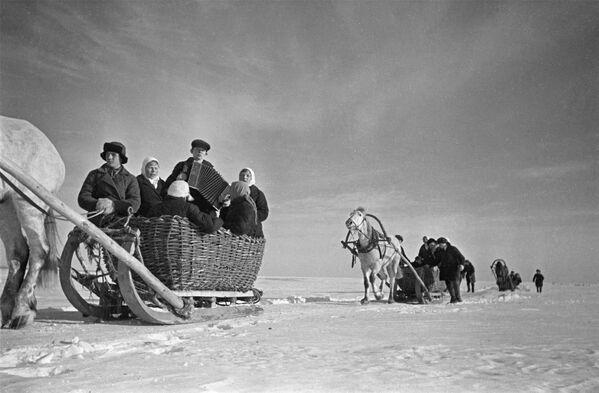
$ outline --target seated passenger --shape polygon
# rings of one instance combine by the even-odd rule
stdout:
[[[223,220],[216,216],[216,212],[208,214],[200,211],[198,207],[188,202],[187,199],[189,196],[189,187],[186,181],[176,180],[169,186],[166,198],[159,204],[149,209],[147,217],[158,217],[164,215],[178,216],[186,218],[191,222],[198,226],[201,232],[210,233],[216,232],[223,224]]]
[[[177,163],[172,172],[165,181],[165,187],[168,188],[173,181],[180,180],[187,181],[190,175],[194,163],[198,165],[214,168],[212,163],[205,159],[210,149],[210,144],[200,139],[196,139],[191,142],[191,151],[192,157]],[[193,199],[193,204],[199,207],[200,210],[205,213],[211,213],[215,210],[210,202],[203,197],[197,189],[191,189],[191,196]],[[163,195],[165,194],[163,189]]]
[[[159,176],[159,163],[157,159],[153,157],[146,157],[143,161],[141,169],[141,174],[136,177],[139,185],[141,200],[141,205],[138,211],[138,215],[145,216],[150,208],[162,202],[162,193],[165,183]]]
[[[257,210],[257,216],[258,226],[256,234],[256,237],[264,237],[262,226],[262,222],[266,220],[269,213],[269,209],[266,198],[264,194],[255,184],[255,176],[254,171],[250,168],[243,168],[239,174],[239,180],[248,183],[250,186],[250,197],[254,200]]]
[[[125,146],[119,142],[108,142],[103,144],[103,150],[100,156],[105,162],[102,166],[89,172],[82,186],[78,196],[78,203],[80,207],[91,213],[95,211],[101,214],[89,220],[96,225],[102,226],[119,217],[126,217],[130,207],[134,214],[139,208],[141,202],[138,182],[135,177],[122,166],[128,161]]]
[[[254,237],[259,237],[258,231],[257,210],[254,200],[250,196],[250,191],[249,184],[243,181],[235,181],[230,186],[230,206],[221,209],[221,216],[224,221],[223,227],[230,230],[233,234],[240,235],[246,235]]]

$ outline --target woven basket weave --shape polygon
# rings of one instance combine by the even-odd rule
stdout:
[[[265,244],[265,239],[234,235],[222,229],[214,234],[201,233],[196,226],[183,217],[162,216],[153,218],[133,217],[128,225],[141,230],[141,252],[145,266],[162,282],[172,290],[182,290],[248,291],[252,289],[262,262]]]

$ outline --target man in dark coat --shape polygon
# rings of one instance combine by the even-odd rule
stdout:
[[[432,290],[435,280],[432,268],[438,264],[433,253],[436,247],[436,240],[425,236],[423,238],[423,245],[420,247],[418,255],[415,259],[413,265],[419,275],[422,279],[428,290]],[[424,299],[422,296],[422,290],[420,282],[416,279],[415,286],[416,297],[420,303],[424,303]]]
[[[445,281],[450,297],[450,303],[457,303],[462,301],[460,293],[460,275],[465,259],[459,250],[448,242],[444,237],[440,237],[437,241],[440,250],[438,252],[437,256],[439,260],[440,280]]]
[[[168,188],[175,180],[180,180],[187,181],[189,177],[193,164],[204,165],[213,168],[213,164],[206,160],[204,160],[210,149],[210,145],[206,142],[200,139],[196,139],[192,141],[190,151],[193,156],[186,160],[177,163],[171,174],[167,179],[163,191],[163,196],[165,195]],[[203,212],[207,214],[215,210],[211,203],[204,198],[196,189],[190,188],[190,194],[193,199],[193,203]]]
[[[475,278],[475,269],[473,265],[469,260],[465,260],[464,264],[464,268],[461,273],[463,278],[465,277],[467,284],[467,292],[471,292],[474,293],[474,287],[476,279]]]
[[[145,216],[151,207],[161,203],[163,199],[162,193],[166,183],[159,176],[159,163],[157,159],[153,157],[146,157],[142,163],[141,174],[136,177],[139,185],[141,201],[141,205],[138,211],[138,215]]]
[[[136,177],[126,170],[123,166],[128,160],[125,146],[119,142],[106,142],[103,147],[103,152],[99,155],[107,162],[99,168],[92,170],[87,176],[78,195],[78,202],[79,206],[89,212],[102,211],[102,215],[90,219],[95,224],[101,226],[109,222],[116,216],[127,216],[130,207],[134,214],[139,208],[141,202],[138,183]]]
[[[541,273],[541,269],[537,269],[535,274],[533,277],[533,282],[535,283],[536,289],[537,292],[540,293],[542,292],[544,277]]]
[[[148,217],[158,217],[163,215],[178,216],[189,219],[189,221],[197,225],[200,231],[206,233],[215,233],[223,224],[223,220],[216,216],[216,211],[209,214],[201,212],[198,207],[188,202],[187,199],[189,196],[189,185],[184,181],[179,180],[174,182],[168,187],[167,195],[163,202],[150,208],[147,214]]]

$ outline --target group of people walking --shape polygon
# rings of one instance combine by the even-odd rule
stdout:
[[[453,245],[444,237],[440,237],[436,239],[423,236],[423,243],[420,248],[417,256],[412,264],[419,276],[427,287],[430,289],[435,282],[433,270],[436,266],[439,271],[439,280],[445,282],[448,291],[450,295],[450,303],[457,303],[462,302],[460,290],[461,279],[465,276],[468,283],[468,290],[474,292],[475,274],[474,266],[468,261],[464,257],[458,248]],[[419,280],[416,280],[415,285],[416,296],[419,302],[424,302],[422,295],[422,288]],[[397,240],[403,241],[399,236]]]
[[[141,216],[154,217],[165,215],[186,217],[198,227],[201,232],[213,233],[222,227],[238,235],[246,235],[254,237],[264,237],[262,223],[267,219],[269,212],[268,204],[264,194],[255,184],[255,174],[251,168],[242,168],[239,174],[239,180],[232,182],[218,198],[217,206],[207,200],[196,188],[190,187],[187,181],[193,165],[206,166],[213,168],[213,164],[205,159],[210,147],[208,143],[200,139],[196,139],[191,142],[191,157],[176,164],[171,174],[164,180],[159,176],[160,166],[159,160],[154,157],[148,157],[143,160],[140,175],[134,176],[124,166],[128,161],[125,146],[119,142],[106,142],[100,155],[105,162],[102,166],[89,172],[78,195],[79,206],[89,212],[88,216],[94,224],[102,226],[118,217],[126,217],[131,212]]]

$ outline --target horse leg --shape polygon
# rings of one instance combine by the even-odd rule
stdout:
[[[35,290],[37,283],[39,273],[45,262],[46,257],[49,251],[49,245],[45,236],[44,219],[44,215],[23,201],[16,201],[16,210],[27,240],[29,248],[28,268],[26,274],[17,294],[9,325],[10,328],[17,329],[21,328],[33,322],[36,314],[37,302],[35,296]]]
[[[0,239],[4,245],[8,270],[7,276],[0,300],[1,322],[2,328],[9,323],[14,307],[18,291],[21,285],[26,271],[28,255],[28,247],[25,239],[22,234],[18,219],[12,203],[9,201],[4,201],[0,206]]]
[[[368,278],[368,273],[367,271],[363,271],[363,275],[364,291],[364,296],[362,300],[361,298],[361,304],[367,304],[369,303],[368,294],[369,283]]]
[[[369,277],[371,286],[376,300],[381,300],[382,298],[382,292],[379,291],[378,293],[376,290],[375,282],[376,278],[376,275],[374,271],[371,271],[370,275]]]
[[[395,302],[396,291],[397,287],[397,270],[399,267],[399,261],[395,258],[388,263],[387,268],[387,273],[389,277],[390,285],[389,295],[388,299],[388,303],[390,304]]]

